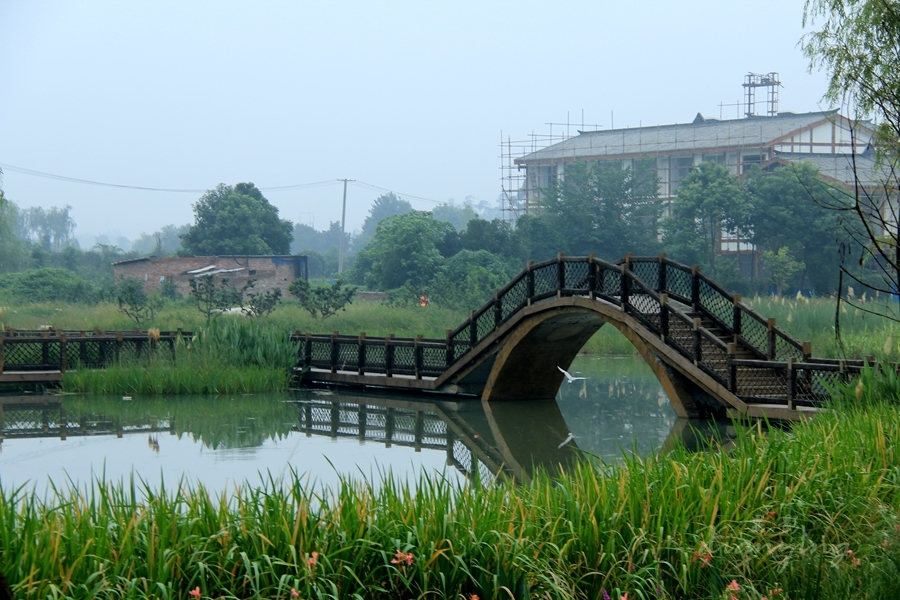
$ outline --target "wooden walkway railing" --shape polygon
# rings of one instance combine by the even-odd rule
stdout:
[[[180,336],[190,337],[193,333],[181,331],[144,332],[100,331],[22,330],[6,329],[0,332],[0,374],[12,371],[20,372],[54,370],[65,371],[76,366],[91,368],[101,368],[125,356],[139,357],[148,350],[155,350],[160,347],[166,347],[174,354],[176,339]]]

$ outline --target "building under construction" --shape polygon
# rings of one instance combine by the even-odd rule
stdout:
[[[676,196],[680,182],[701,162],[713,162],[726,166],[734,175],[740,175],[753,166],[764,168],[806,160],[814,163],[823,176],[852,188],[856,183],[855,177],[874,170],[873,131],[870,123],[854,122],[834,110],[805,113],[779,112],[777,108],[777,72],[764,75],[749,74],[745,82],[744,117],[734,119],[708,118],[699,113],[690,123],[615,129],[578,130],[574,136],[564,130],[554,136],[532,136],[530,150],[527,143],[506,141],[502,153],[502,179],[505,207],[512,217],[537,211],[542,191],[565,177],[566,165],[578,161],[621,161],[623,168],[634,167],[636,162],[650,159],[659,180],[658,199],[668,201]],[[749,243],[723,234],[720,247],[723,253],[749,254],[745,260],[737,259],[742,271],[747,275],[755,251]],[[767,89],[765,114],[756,114],[756,90],[759,86]]]

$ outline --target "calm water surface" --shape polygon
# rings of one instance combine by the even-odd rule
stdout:
[[[484,479],[500,471],[528,480],[536,464],[554,470],[581,451],[612,461],[620,459],[624,451],[652,454],[688,431],[676,416],[655,378],[640,358],[579,358],[570,368],[588,379],[562,385],[556,401],[492,403],[443,397],[360,395],[312,389],[297,394],[221,397],[137,398],[128,402],[120,397],[23,397],[3,399],[2,442],[0,446],[0,484],[5,490],[25,483],[46,491],[48,481],[84,485],[104,474],[107,480],[127,479],[132,473],[156,488],[161,478],[170,486],[183,479],[219,492],[241,482],[258,482],[261,475],[283,476],[293,470],[317,484],[334,485],[343,477],[380,479],[383,472],[413,481],[424,472],[462,481],[477,474]]]

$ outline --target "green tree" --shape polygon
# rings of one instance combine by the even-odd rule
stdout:
[[[439,247],[445,244],[446,237],[457,234],[451,224],[437,221],[430,212],[414,210],[408,213],[393,216],[380,222],[375,235],[366,247],[358,253],[354,271],[354,279],[376,289],[395,289],[407,284],[422,290],[436,274],[444,259]]]
[[[769,279],[776,286],[776,294],[780,296],[786,289],[796,273],[802,271],[805,267],[803,263],[796,260],[786,245],[782,247],[776,252],[769,250],[762,253],[761,260]]]
[[[143,282],[133,278],[124,277],[116,287],[116,301],[120,312],[132,319],[139,325],[153,320],[161,304],[159,296],[145,293]]]
[[[664,246],[667,253],[678,261],[701,264],[714,277],[716,273],[716,257],[723,232],[742,234],[746,218],[746,200],[744,191],[726,167],[710,162],[701,164],[683,179],[678,189],[678,194],[671,206],[671,216],[664,220]]]
[[[220,316],[224,311],[236,306],[241,307],[243,303],[243,290],[239,290],[229,285],[227,278],[222,278],[216,286],[215,275],[205,275],[200,277],[196,277],[189,280],[190,296],[199,310],[205,317],[208,323],[215,317]]]
[[[28,260],[28,253],[25,243],[15,234],[16,224],[18,220],[18,210],[16,205],[5,197],[2,189],[0,189],[0,273],[16,271],[25,268]]]
[[[254,291],[256,282],[256,279],[250,279],[242,290],[244,297],[241,303],[241,312],[251,317],[263,317],[269,315],[277,308],[281,301],[282,292],[280,288],[275,288],[274,290]]]
[[[61,208],[53,207],[48,210],[38,207],[32,207],[19,211],[19,221],[18,226],[21,237],[38,245],[46,252],[58,252],[72,241],[72,236],[76,224],[69,214],[71,207],[67,205]]]
[[[495,291],[507,284],[513,275],[504,258],[484,250],[473,251],[465,249],[447,259],[441,267],[429,288],[429,298],[438,305],[455,308],[477,309],[493,296]]]
[[[526,214],[519,217],[516,222],[516,227],[513,233],[511,245],[517,254],[516,258],[524,265],[529,261],[539,262],[552,258],[565,249],[565,245],[562,236],[551,225],[547,220],[540,216]]]
[[[565,251],[570,254],[585,255],[594,252],[604,259],[619,259],[628,252],[643,254],[653,253],[657,250],[656,229],[661,209],[657,196],[658,180],[652,159],[644,159],[634,168],[623,168],[620,161],[596,163],[577,162],[566,166],[565,176],[552,187],[542,191],[541,205],[543,209],[543,216],[565,242]]]
[[[379,223],[385,219],[395,215],[404,214],[413,210],[409,202],[400,198],[392,192],[388,192],[375,199],[363,224],[361,232],[354,241],[353,246],[358,249],[363,248],[372,238],[375,234]]]
[[[478,218],[478,213],[475,211],[470,202],[466,202],[459,206],[452,202],[441,204],[432,209],[432,213],[437,220],[451,223],[458,231],[464,230],[469,222],[474,219]]]
[[[357,288],[352,286],[344,287],[342,281],[338,280],[329,285],[319,286],[311,286],[307,280],[299,278],[291,282],[288,289],[291,294],[298,299],[301,306],[311,314],[313,318],[320,318],[325,319],[341,311],[345,311],[356,295]]]
[[[151,255],[163,257],[175,255],[181,248],[181,237],[190,230],[190,225],[184,225],[178,226],[170,224],[151,234],[143,233],[133,242],[131,247],[132,251],[144,255]]]
[[[874,175],[870,176],[854,156],[851,164],[858,182],[847,196],[836,200],[832,197],[816,198],[817,202],[839,213],[846,240],[842,245],[841,279],[848,279],[876,291],[896,293],[900,285],[900,233],[897,226],[900,203],[900,5],[894,0],[807,0],[804,10],[804,26],[818,24],[819,28],[804,36],[801,42],[804,52],[810,60],[810,69],[824,68],[829,78],[829,86],[824,99],[846,106],[856,122],[851,125],[857,135],[862,129],[859,122],[864,119],[873,119],[865,125],[873,125],[877,160]],[[880,309],[869,306],[862,309],[898,321],[900,317],[893,305],[883,305]],[[848,246],[859,251],[846,251]]]
[[[460,235],[461,244],[463,249],[471,251],[483,250],[496,255],[510,257],[515,255],[513,244],[513,231],[508,222],[498,219],[488,221],[479,218],[475,218],[469,221],[464,231]]]
[[[207,191],[193,206],[196,223],[181,237],[185,254],[198,256],[207,255],[284,255],[290,252],[293,226],[289,221],[279,219],[277,208],[271,205],[253,183],[239,183],[234,186],[220,184],[215,189]]]
[[[827,210],[814,201],[839,190],[821,178],[816,167],[807,161],[787,166],[783,166],[771,171],[753,170],[745,177],[744,186],[747,193],[746,229],[752,233],[751,240],[760,250],[776,253],[786,246],[804,267],[799,273],[798,288],[805,289],[808,283],[819,292],[827,293],[835,290],[840,262],[840,217],[838,212]]]

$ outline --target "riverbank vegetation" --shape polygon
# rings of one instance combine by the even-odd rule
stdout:
[[[692,454],[680,449],[668,454],[601,466],[585,462],[560,477],[536,476],[531,483],[517,486],[502,481],[458,486],[423,474],[415,485],[391,480],[365,481],[348,477],[336,489],[321,489],[299,472],[283,482],[270,477],[216,497],[187,481],[157,489],[138,481],[97,481],[85,488],[61,485],[43,499],[25,489],[3,489],[0,498],[0,564],[19,598],[71,597],[164,598],[293,598],[405,597],[482,598],[675,598],[806,599],[887,598],[900,596],[900,413],[884,398],[898,398],[894,376],[867,372],[860,392],[854,387],[843,391],[845,406],[787,430],[739,427],[738,443],[728,451],[717,449]]]

